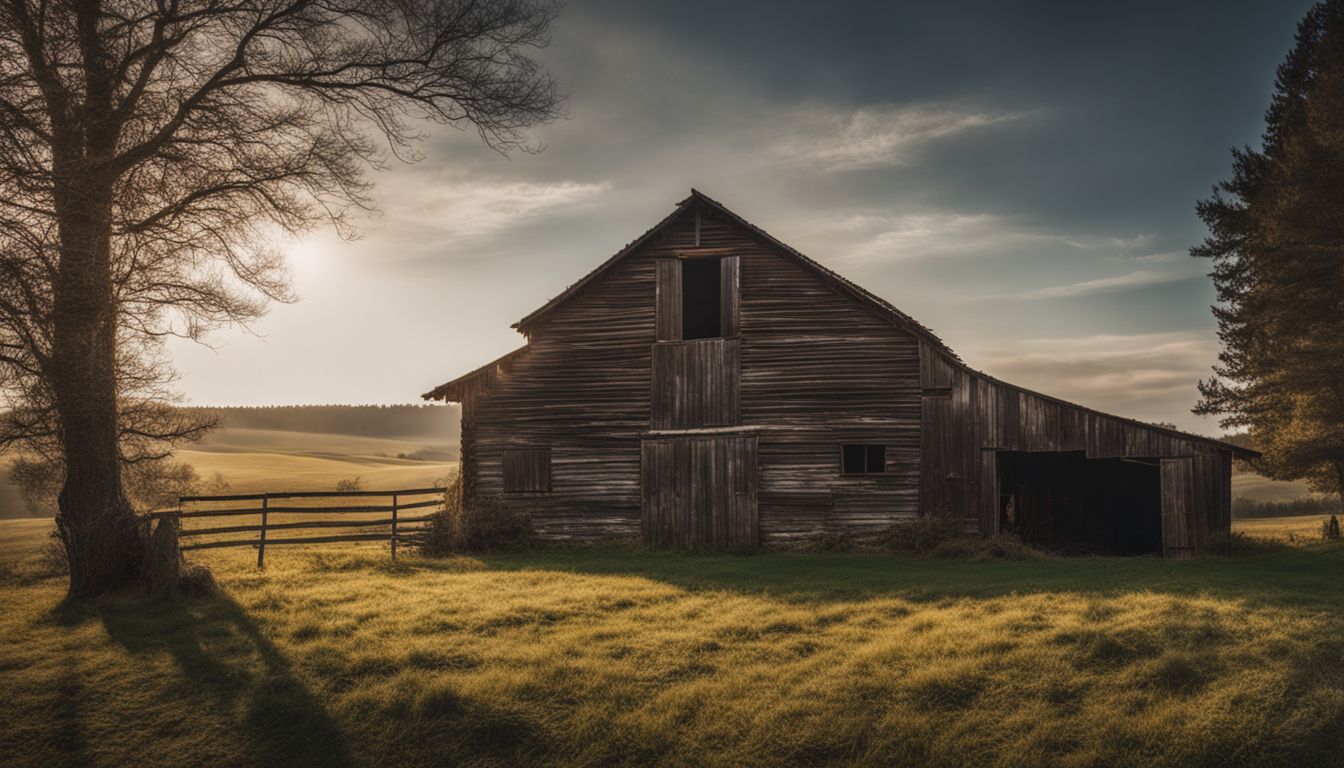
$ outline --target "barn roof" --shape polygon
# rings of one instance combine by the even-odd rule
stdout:
[[[1000,379],[961,363],[959,367],[971,375],[981,378],[997,386],[1023,393],[1068,408],[1177,438],[1214,445],[1230,452],[1236,457],[1242,459],[1254,459],[1262,456],[1258,451],[1221,440],[1152,423],[1108,413],[1020,386]]]
[[[442,400],[448,402],[461,402],[465,389],[476,382],[498,374],[511,361],[522,352],[528,348],[524,345],[494,360],[437,387],[422,395],[422,399],[429,400]]]

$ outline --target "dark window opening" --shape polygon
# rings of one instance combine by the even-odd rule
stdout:
[[[868,445],[866,448],[866,472],[871,473],[880,473],[885,472],[885,445]]]
[[[884,473],[886,466],[886,446],[878,444],[843,444],[842,449],[842,473],[847,474],[867,474]]]
[[[503,485],[505,493],[542,493],[551,491],[551,452],[549,448],[530,448],[526,449],[508,449],[503,452]]]
[[[721,337],[721,258],[698,258],[683,260],[682,265],[682,339],[687,340]]]

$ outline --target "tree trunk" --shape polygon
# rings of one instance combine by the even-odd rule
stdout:
[[[86,176],[83,185],[70,184],[56,197],[61,244],[59,269],[54,286],[52,384],[64,453],[65,477],[58,499],[57,525],[67,553],[70,569],[69,596],[88,597],[127,585],[137,576],[142,546],[136,519],[125,496],[120,472],[116,356],[117,314],[111,274],[111,185]]]
[[[127,585],[139,575],[143,545],[135,516],[123,490],[120,467],[117,350],[118,310],[111,265],[113,192],[117,173],[109,163],[115,155],[119,125],[113,110],[114,80],[99,28],[103,18],[100,0],[84,0],[74,5],[84,82],[82,102],[68,102],[53,123],[53,199],[60,242],[59,262],[53,290],[51,386],[59,419],[65,469],[64,484],[59,494],[57,524],[67,552],[70,571],[70,597],[94,596]]]

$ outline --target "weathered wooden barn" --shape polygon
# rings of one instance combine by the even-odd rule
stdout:
[[[933,333],[903,312],[796,251],[694,189],[666,218],[515,326],[527,339],[525,346],[430,391],[424,398],[462,403],[461,455],[465,493],[492,497],[529,512],[540,535],[557,538],[641,537],[655,545],[718,548],[750,547],[823,533],[876,531],[902,520],[935,514],[988,534],[1013,529],[1028,539],[1096,551],[1186,553],[1215,533],[1229,531],[1231,462],[1244,448],[1102,413],[1008,384],[970,368]]]

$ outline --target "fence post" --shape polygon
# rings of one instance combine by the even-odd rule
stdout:
[[[258,548],[258,569],[264,569],[265,565],[265,550],[267,529],[268,511],[268,504],[269,498],[267,494],[263,494],[261,514],[261,527]]]
[[[390,541],[391,557],[395,562],[397,555],[397,545],[398,495],[393,493],[392,498],[391,537]]]

